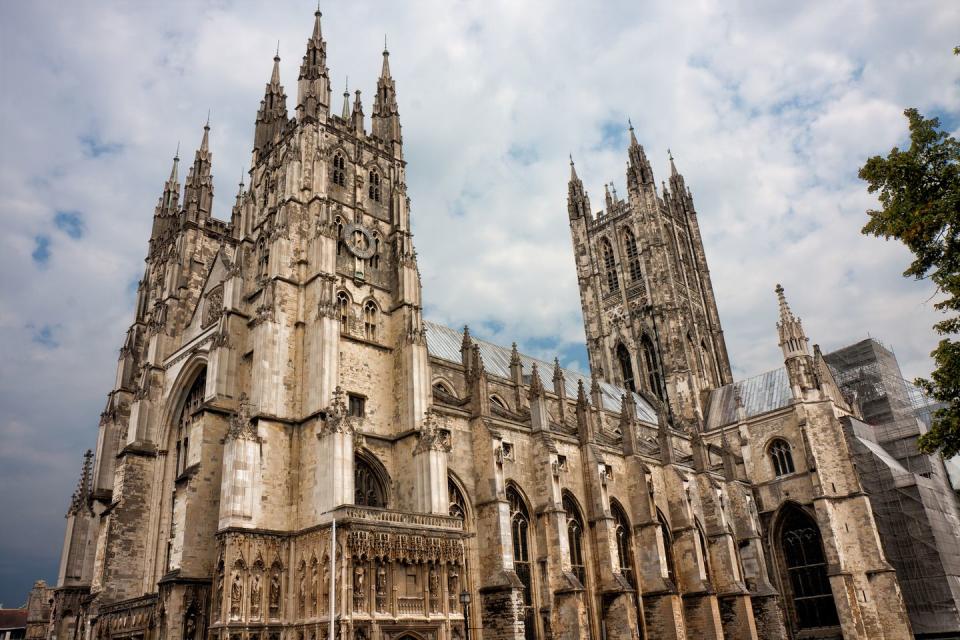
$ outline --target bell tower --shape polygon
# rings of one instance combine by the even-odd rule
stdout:
[[[620,198],[613,183],[605,185],[604,208],[595,213],[590,210],[590,201],[571,159],[571,174],[568,187],[568,213],[575,254],[590,366],[592,376],[656,398],[665,405],[676,425],[694,431],[702,423],[706,393],[733,380],[692,196],[670,155],[671,180],[658,191],[650,163],[631,126],[626,176],[627,198]]]

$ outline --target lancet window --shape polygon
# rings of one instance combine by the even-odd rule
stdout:
[[[784,566],[787,574],[786,580],[796,625],[800,629],[808,629],[835,626],[839,624],[836,607],[827,574],[827,565],[819,529],[813,519],[797,507],[792,507],[784,519],[781,527],[780,538]]]
[[[662,400],[666,400],[666,398],[659,367],[659,361],[656,351],[652,342],[648,336],[644,335],[641,340],[641,350],[647,374],[648,389]]]
[[[636,389],[633,368],[629,352],[621,342],[617,347],[616,352],[617,359],[619,363],[623,380],[623,384],[626,389],[636,392]]]
[[[562,502],[567,521],[567,530],[571,569],[582,585],[586,586],[586,570],[583,547],[583,534],[584,528],[583,521],[578,508],[570,496],[564,495]]]
[[[617,291],[618,287],[618,279],[614,255],[612,247],[605,238],[601,242],[601,251],[603,266],[605,273],[605,279],[608,293]]]
[[[631,282],[638,282],[641,278],[640,259],[636,241],[634,235],[629,229],[625,229],[624,238],[624,245],[628,268],[628,271]]]
[[[355,457],[355,505],[382,508],[386,508],[386,490],[381,479],[369,462],[360,457]]]
[[[378,310],[376,305],[372,300],[368,300],[364,306],[364,335],[367,340],[376,341],[377,337],[377,314]]]
[[[768,452],[772,462],[775,474],[778,477],[787,475],[795,472],[794,463],[792,457],[792,449],[789,443],[782,439],[776,439],[769,445]]]
[[[381,178],[379,173],[375,170],[370,170],[369,175],[368,195],[371,200],[377,202],[381,202]]]
[[[529,539],[530,518],[529,512],[523,499],[515,487],[509,484],[506,491],[506,497],[509,505],[511,521],[511,533],[513,549],[514,570],[524,588],[525,625],[527,638],[532,638],[534,631],[532,582]]]
[[[342,187],[346,184],[346,166],[344,154],[338,151],[333,155],[333,183]]]

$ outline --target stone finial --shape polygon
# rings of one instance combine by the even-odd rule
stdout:
[[[81,473],[76,487],[71,499],[71,503],[68,511],[68,515],[78,514],[87,504],[87,500],[92,488],[92,465],[93,455],[92,450],[88,449],[84,454],[81,469]]]
[[[537,364],[534,362],[531,369],[530,396],[540,396],[544,391]]]
[[[578,381],[577,404],[578,408],[585,407],[589,405],[587,398],[586,393],[584,382],[581,377]]]
[[[253,405],[249,402],[246,394],[242,393],[240,397],[236,413],[230,418],[228,431],[226,435],[228,439],[259,440],[256,424],[252,421]]]

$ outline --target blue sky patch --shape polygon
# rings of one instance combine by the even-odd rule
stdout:
[[[601,123],[600,131],[601,137],[600,146],[618,149],[624,149],[627,145],[627,136],[628,126],[626,121],[614,120],[607,120]]]
[[[31,340],[35,343],[47,348],[53,349],[60,345],[54,336],[54,328],[50,325],[44,325],[38,329],[35,327]]]
[[[54,220],[56,227],[74,239],[80,239],[83,235],[85,231],[85,224],[81,213],[77,211],[58,211],[55,215]]]
[[[106,142],[102,140],[97,136],[93,134],[81,136],[79,140],[85,154],[94,158],[98,158],[105,155],[109,155],[118,153],[123,149],[123,145],[119,143]]]
[[[528,166],[536,162],[539,158],[539,153],[536,147],[531,145],[512,144],[507,152],[507,156],[513,161],[523,166]]]
[[[35,263],[40,266],[46,266],[49,260],[51,254],[50,247],[50,238],[45,235],[39,235],[34,238],[35,242],[35,247],[31,255],[32,258]]]

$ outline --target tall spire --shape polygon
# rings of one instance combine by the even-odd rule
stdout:
[[[179,213],[178,209],[180,192],[180,186],[178,181],[179,163],[179,143],[173,160],[169,177],[165,183],[163,190],[155,209],[150,242],[150,251],[151,255],[169,240],[171,231],[176,225],[176,220]]]
[[[630,142],[628,148],[627,184],[628,192],[638,190],[642,186],[651,186],[655,184],[652,169],[643,147],[638,141],[636,137],[632,122],[628,117],[628,128],[630,135]]]
[[[391,74],[389,62],[389,52],[386,45],[386,37],[385,35],[381,74],[377,82],[377,90],[372,113],[372,135],[388,143],[402,143],[395,83]]]
[[[358,135],[362,134],[364,129],[364,116],[361,97],[361,92],[358,88],[355,92],[355,99],[351,116],[353,120],[355,131]]]
[[[280,82],[280,72],[279,65],[280,61],[279,52],[273,57],[273,65],[270,80],[266,85],[264,97],[257,115],[255,130],[254,147],[255,151],[261,151],[271,144],[283,129],[287,122],[286,96],[283,87]]]
[[[203,137],[199,148],[196,152],[194,162],[185,181],[184,198],[184,207],[188,220],[196,222],[203,218],[209,218],[212,211],[213,183],[211,171],[212,167],[212,154],[209,149],[210,118],[208,110],[207,120],[203,128]]]
[[[343,106],[341,116],[345,121],[350,119],[349,87],[349,82],[347,78],[343,95]]]
[[[800,319],[793,314],[786,300],[783,287],[778,283],[775,289],[778,298],[779,314],[777,325],[779,337],[779,345],[783,351],[785,363],[793,394],[796,399],[802,399],[806,396],[806,392],[811,391],[819,387],[813,359],[810,353],[808,345],[809,341],[805,333]]]
[[[301,63],[298,79],[298,89],[297,112],[300,118],[305,117],[315,118],[325,116],[329,109],[331,102],[331,92],[329,80],[329,71],[326,65],[326,44],[322,37],[321,20],[322,14],[318,8],[314,14],[315,18],[313,31],[307,43],[306,51]]]
[[[630,148],[634,147],[639,146],[639,144],[635,135],[634,126],[633,128],[632,122],[630,118],[628,118],[628,128],[630,136]]]
[[[571,153],[570,158],[570,178],[568,184],[568,214],[571,221],[580,218],[585,217],[589,218],[591,214],[589,198],[585,190],[582,182],[579,178],[575,168],[574,162]]]

